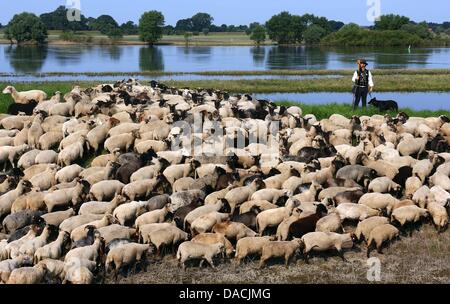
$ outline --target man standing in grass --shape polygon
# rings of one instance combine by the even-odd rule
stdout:
[[[363,59],[357,61],[358,66],[358,70],[354,72],[352,79],[353,84],[354,82],[353,91],[354,96],[353,105],[354,111],[359,105],[360,98],[362,101],[362,107],[366,109],[367,94],[373,90],[374,83],[373,82],[372,75],[370,71],[366,69],[367,61]]]

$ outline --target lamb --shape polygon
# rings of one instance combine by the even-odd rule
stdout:
[[[214,256],[222,254],[224,249],[224,245],[220,243],[212,244],[213,245],[208,244],[194,243],[196,242],[186,241],[181,244],[178,249],[176,257],[179,262],[182,266],[185,271],[185,261],[192,259],[203,259],[207,261],[211,266],[211,267],[215,268],[213,261]]]
[[[327,215],[319,219],[316,224],[316,227],[315,231],[320,232],[339,232],[343,231],[342,222],[342,220],[337,212],[332,212]]]
[[[382,253],[381,249],[383,244],[388,241],[390,241],[399,236],[399,230],[395,227],[387,223],[379,225],[372,229],[368,238],[367,257],[368,258],[370,257],[370,253],[373,247],[377,248],[378,253]]]
[[[348,219],[349,220],[358,220],[360,221],[370,217],[379,215],[380,211],[371,208],[367,206],[362,204],[344,203],[339,205],[336,209],[336,211],[339,215],[342,220]]]
[[[448,224],[448,214],[446,208],[441,205],[441,204],[434,202],[428,202],[426,209],[427,209],[432,218],[434,226],[438,232],[442,232],[447,228]]]
[[[129,243],[114,248],[109,251],[105,263],[105,271],[107,272],[112,268],[112,264],[114,264],[115,270],[114,275],[116,279],[118,274],[119,270],[126,266],[135,266],[139,263],[146,259],[146,254],[150,249],[150,245],[146,244]]]
[[[210,244],[221,243],[224,245],[225,253],[227,257],[232,257],[232,255],[235,251],[232,245],[228,239],[222,234],[218,233],[201,233],[192,238],[192,242],[200,243],[205,244]]]
[[[291,241],[279,241],[267,242],[263,245],[262,250],[260,261],[260,268],[264,267],[269,259],[273,257],[283,257],[285,262],[285,266],[288,267],[290,259],[298,252],[300,251],[302,243],[300,239],[296,238]]]
[[[40,261],[44,259],[58,259],[62,257],[65,247],[70,241],[70,237],[68,233],[64,231],[60,231],[56,240],[44,246],[37,249],[34,254],[33,263],[36,264]]]
[[[44,115],[40,113],[35,116],[29,129],[28,128],[27,139],[27,143],[33,148],[39,148],[39,138],[44,134],[44,130],[42,129],[41,125],[44,119]]]
[[[39,264],[32,267],[27,267],[17,268],[12,271],[6,284],[37,284],[42,283],[47,272],[45,264]]]
[[[115,180],[105,180],[97,183],[93,185],[92,186],[90,190],[90,196],[93,200],[100,201],[110,200],[112,199],[117,195],[121,193],[123,188],[125,185],[119,181]]]
[[[101,202],[93,201],[82,204],[78,212],[79,215],[90,214],[113,214],[113,211],[120,205],[125,203],[126,202],[126,198],[119,194],[120,195],[115,196],[113,200],[110,202]]]
[[[306,263],[308,263],[308,257],[311,251],[319,251],[319,252],[332,250],[335,249],[341,257],[344,262],[345,260],[343,253],[343,249],[348,249],[353,247],[355,240],[355,236],[349,233],[345,234],[340,234],[332,232],[311,232],[304,235],[301,239],[303,243],[303,252]]]
[[[368,218],[358,223],[357,227],[355,231],[356,238],[359,240],[364,240],[367,242],[368,238],[369,240],[370,232],[376,227],[385,224],[389,224],[389,219],[385,217],[379,216],[373,216],[375,217]]]
[[[192,236],[193,235],[197,235],[196,234],[208,232],[212,229],[214,225],[225,220],[229,219],[229,214],[225,213],[221,213],[214,211],[213,211],[198,217],[193,221],[192,222],[190,227]]]
[[[38,90],[34,90],[18,92],[13,86],[8,86],[3,90],[3,94],[11,94],[12,98],[13,98],[15,103],[24,104],[28,104],[32,101],[34,100],[34,101],[39,103],[47,99],[47,95],[44,91]]]
[[[280,208],[266,210],[258,214],[256,218],[257,224],[257,229],[262,237],[264,230],[268,227],[273,227],[277,226],[285,219],[289,217],[294,209],[298,205],[298,201],[293,200],[288,202],[285,207],[278,207]]]
[[[165,219],[169,212],[169,206],[167,205],[163,208],[158,210],[154,210],[149,212],[147,212],[137,217],[135,223],[135,227],[139,228],[141,226],[146,224],[157,223],[161,223],[165,221]]]
[[[383,193],[391,193],[400,194],[401,192],[401,186],[398,184],[392,181],[390,178],[386,177],[379,177],[374,179],[370,182],[368,186],[368,191],[370,192]]]

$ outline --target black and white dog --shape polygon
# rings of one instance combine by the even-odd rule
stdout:
[[[378,108],[380,112],[391,110],[398,112],[398,105],[396,101],[392,100],[377,100],[376,98],[372,98],[368,103],[370,105],[372,105]]]

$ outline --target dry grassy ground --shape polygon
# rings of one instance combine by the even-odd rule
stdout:
[[[359,244],[352,250],[344,253],[348,262],[344,262],[337,256],[328,255],[327,261],[323,256],[316,256],[311,259],[309,264],[305,264],[304,260],[300,259],[292,263],[287,270],[281,261],[276,261],[266,268],[261,270],[258,267],[258,261],[248,262],[235,269],[231,262],[219,263],[216,269],[208,267],[199,268],[195,267],[188,268],[185,272],[177,266],[177,261],[171,256],[166,256],[163,261],[155,261],[151,259],[147,272],[139,272],[126,278],[119,277],[118,283],[138,284],[183,283],[223,283],[227,284],[244,283],[344,283],[370,283],[366,277],[368,268],[367,264],[365,244]],[[378,257],[381,262],[381,283],[450,283],[450,230],[438,235],[431,225],[425,224],[420,230],[413,233],[412,237],[404,236],[389,247],[383,250],[383,255],[373,251],[370,257]],[[110,276],[105,283],[114,283]]]

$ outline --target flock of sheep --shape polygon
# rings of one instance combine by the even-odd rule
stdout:
[[[336,114],[318,121],[313,114],[304,115],[298,106],[283,107],[266,100],[255,100],[249,95],[230,95],[222,91],[206,89],[175,89],[154,81],[145,86],[132,79],[88,88],[76,87],[64,96],[58,91],[50,98],[41,90],[21,92],[10,86],[3,90],[15,100],[6,114],[0,114],[0,164],[5,169],[0,177],[0,283],[43,283],[47,282],[88,283],[101,282],[108,276],[116,277],[126,272],[146,268],[150,257],[158,258],[172,251],[183,268],[208,262],[213,267],[216,262],[234,258],[237,267],[249,257],[259,256],[261,268],[272,258],[283,258],[287,267],[291,259],[301,257],[308,263],[308,258],[316,251],[338,254],[345,261],[343,253],[357,245],[367,247],[367,257],[375,247],[380,253],[383,246],[429,220],[440,233],[447,227],[450,198],[450,122],[446,116],[423,118],[411,117],[401,112],[395,117],[378,115],[347,118]],[[223,153],[193,153],[199,140],[201,144],[219,142],[228,144]],[[203,128],[190,133],[175,123],[194,124],[196,117],[202,118]],[[213,131],[212,123],[220,125],[223,135]],[[176,149],[180,142],[189,144],[190,149]],[[355,226],[357,230],[344,231],[344,227]],[[249,139],[258,137],[264,139],[258,143]]]

